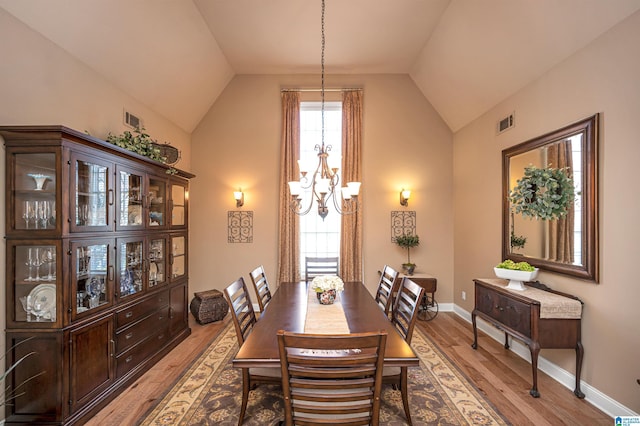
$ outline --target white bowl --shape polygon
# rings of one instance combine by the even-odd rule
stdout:
[[[513,270],[501,268],[494,267],[494,272],[497,277],[510,280],[507,288],[515,290],[526,290],[526,288],[522,282],[528,281],[532,281],[537,277],[539,269],[537,268],[533,271],[527,271]]]

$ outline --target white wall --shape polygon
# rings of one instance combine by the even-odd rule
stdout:
[[[582,380],[635,412],[640,412],[640,386],[635,382],[640,376],[640,335],[638,331],[640,290],[635,274],[638,257],[636,245],[640,238],[640,223],[638,219],[640,200],[636,193],[637,170],[640,153],[638,118],[640,114],[640,56],[636,53],[640,37],[640,13],[636,13],[584,49],[551,70],[532,84],[524,88],[454,135],[455,275],[455,302],[468,311],[473,310],[473,300],[461,301],[461,290],[472,295],[474,277],[493,277],[492,267],[501,261],[501,150],[597,113],[601,113],[600,152],[600,284],[549,273],[540,273],[539,280],[555,289],[577,295],[585,302],[582,330],[585,353]],[[568,371],[575,372],[575,353],[570,350],[542,350],[541,355]],[[514,128],[500,135],[495,134],[496,122],[514,110],[516,119]]]

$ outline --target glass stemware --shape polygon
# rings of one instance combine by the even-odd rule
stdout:
[[[40,201],[37,212],[37,219],[40,223],[41,228],[46,229],[48,226],[50,214],[50,203],[47,201]]]
[[[43,306],[41,302],[37,300],[33,302],[32,311],[36,316],[36,321],[40,321],[40,319],[43,314]]]
[[[26,280],[24,281],[33,281],[35,280],[32,275],[33,259],[33,250],[32,248],[28,248],[28,257],[26,261],[25,260],[25,264],[28,268],[28,277],[24,279]]]
[[[34,226],[36,230],[38,228],[37,223],[37,201],[32,201],[28,203],[27,216],[27,223],[30,221],[34,223]]]
[[[41,255],[40,249],[41,250],[40,248],[35,248],[35,255],[32,259],[32,263],[35,268],[36,273],[36,277],[32,280],[36,281],[40,281],[44,279],[40,276],[40,268],[45,262],[43,258],[44,251]]]
[[[30,211],[32,207],[31,206],[31,201],[26,200],[23,204],[23,210],[22,217],[25,222],[25,228],[29,230]]]
[[[48,273],[46,277],[47,280],[53,280],[57,277],[56,276],[53,272],[53,265],[55,262],[56,255],[55,254],[55,250],[51,248],[47,248],[44,253],[43,256],[43,261],[48,264]]]

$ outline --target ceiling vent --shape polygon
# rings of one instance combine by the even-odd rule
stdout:
[[[139,129],[143,128],[142,121],[143,120],[139,117],[130,112],[125,109],[123,118],[124,120],[124,124],[132,128],[133,129]]]
[[[500,120],[497,124],[497,134],[498,134],[502,133],[511,128],[515,126],[514,117],[514,113],[511,113],[511,114],[504,118]]]

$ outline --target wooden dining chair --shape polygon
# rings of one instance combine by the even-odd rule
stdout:
[[[397,291],[391,313],[391,322],[409,346],[410,345],[417,315],[419,306],[424,294],[424,288],[417,284],[408,277],[404,277]],[[385,367],[383,373],[383,383],[392,384],[395,389],[400,388],[406,418],[409,425],[412,425],[408,397],[408,367]]]
[[[252,330],[257,321],[249,294],[244,279],[241,277],[231,284],[224,290],[224,294],[230,307],[231,315],[234,325],[238,342],[238,346],[241,347]],[[276,368],[242,368],[242,397],[241,408],[238,421],[238,425],[242,425],[248,402],[249,391],[259,384],[266,383],[281,383],[281,376],[280,369]]]
[[[317,276],[328,275],[339,275],[339,257],[305,257],[305,281],[309,282]]]
[[[376,301],[380,307],[384,312],[386,316],[389,316],[390,309],[392,308],[393,294],[395,290],[395,285],[399,272],[387,265],[385,265],[382,271],[375,298]]]
[[[379,425],[380,400],[382,373],[387,336],[386,331],[335,335],[291,333],[280,330],[277,335],[280,355],[282,382],[285,406],[285,426],[302,424],[307,425],[333,424],[352,425]]]
[[[250,272],[250,277],[254,286],[255,291],[257,296],[260,312],[264,312],[264,310],[270,301],[271,299],[271,294],[269,286],[265,272],[262,265]]]

